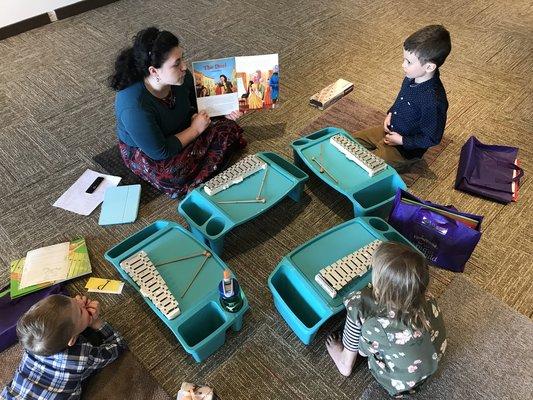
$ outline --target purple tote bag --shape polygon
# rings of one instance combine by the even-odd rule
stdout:
[[[518,152],[518,148],[514,147],[494,145],[488,145],[481,143],[476,137],[471,136],[463,146],[461,151],[455,184],[456,189],[471,193],[503,203],[508,203],[513,201],[513,183],[516,183],[515,190],[517,190],[519,181],[523,175],[523,171],[516,163]],[[515,170],[517,173],[515,177]]]
[[[389,218],[388,223],[404,236],[424,254],[429,263],[442,268],[456,272],[463,272],[466,263],[470,257],[481,236],[480,227],[483,216],[459,212],[452,206],[444,206],[422,200],[400,189],[397,192]],[[451,212],[458,216],[465,217],[478,223],[475,230],[466,224],[432,210],[430,208]],[[401,201],[404,199],[412,200],[421,204],[412,204]]]
[[[54,294],[67,294],[59,283],[54,285],[12,300],[8,292],[4,296],[0,297],[0,352],[9,347],[17,341],[16,326],[19,318],[36,303],[47,296]]]

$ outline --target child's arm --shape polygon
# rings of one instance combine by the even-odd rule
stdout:
[[[361,334],[361,325],[362,325],[360,321],[353,321],[351,317],[347,315],[342,337],[342,341],[344,348],[348,350],[357,354],[359,347],[359,341]]]
[[[100,369],[117,359],[120,354],[127,348],[124,340],[118,332],[114,331],[112,327],[101,319],[100,312],[100,305],[98,301],[87,300],[87,304],[86,307],[92,319],[89,327],[100,333],[103,339],[103,343],[98,346],[92,346],[89,348],[88,363],[88,369],[93,370]]]
[[[96,370],[103,368],[118,358],[127,347],[125,342],[121,335],[117,332],[106,322],[100,320],[102,325],[98,331],[103,337],[103,343],[98,346],[94,346],[87,344],[88,348],[87,363],[87,369],[89,374]]]

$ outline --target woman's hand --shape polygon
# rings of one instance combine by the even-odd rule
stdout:
[[[235,121],[243,115],[242,111],[236,110],[227,115],[225,115],[225,119],[226,118],[230,120]]]
[[[211,120],[208,115],[205,111],[201,111],[197,114],[194,114],[192,117],[191,127],[197,132],[197,135],[199,135],[208,127],[211,122]]]

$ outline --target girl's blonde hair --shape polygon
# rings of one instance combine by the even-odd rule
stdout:
[[[429,283],[429,273],[425,258],[408,246],[392,242],[383,242],[374,254],[372,263],[373,269],[372,275],[373,295],[378,304],[386,308],[387,314],[404,323],[415,328],[429,330],[429,324],[424,310],[426,303],[425,293]]]

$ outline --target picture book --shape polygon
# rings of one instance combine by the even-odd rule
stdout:
[[[12,261],[10,267],[10,295],[12,299],[34,292],[57,283],[72,279],[84,275],[88,274],[92,271],[86,243],[84,238],[80,238],[69,242],[68,265],[68,271],[65,279],[40,283],[30,286],[24,288],[20,288],[20,283],[23,272],[26,257]]]
[[[65,242],[28,251],[25,257],[24,267],[19,286],[20,289],[24,288],[48,281],[57,281],[66,277],[68,273],[69,265],[68,254],[69,256],[69,242]]]
[[[234,111],[246,112],[250,110],[271,109],[277,106],[279,94],[279,75],[278,54],[263,55],[240,57],[232,57],[191,63],[199,111],[206,111],[210,117],[223,115],[227,115]]]

